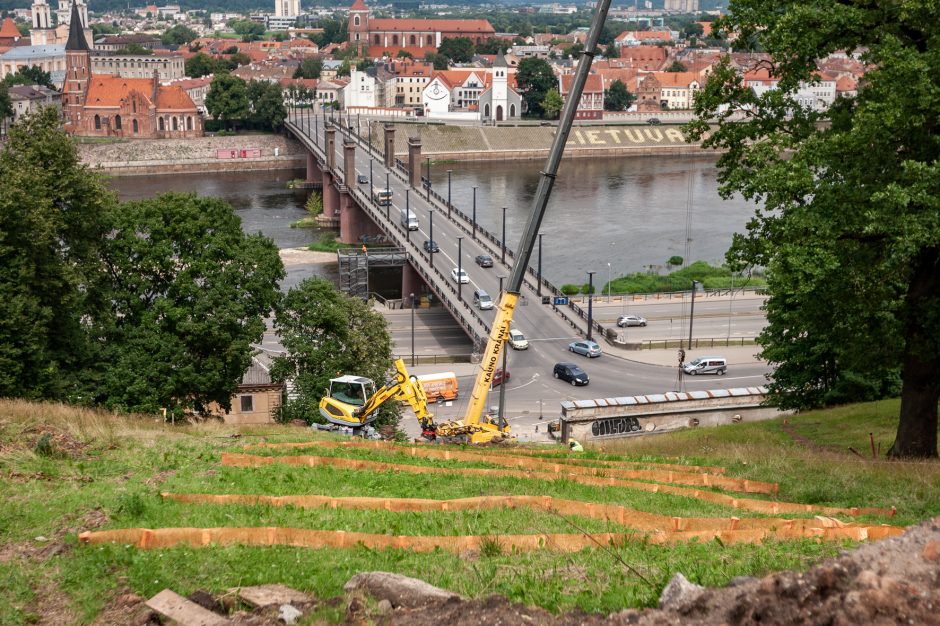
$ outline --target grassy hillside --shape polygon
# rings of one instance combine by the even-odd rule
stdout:
[[[752,513],[679,495],[585,484],[572,479],[550,480],[521,477],[350,470],[339,467],[269,465],[250,469],[221,465],[222,452],[242,452],[246,443],[325,440],[308,429],[277,426],[239,430],[216,423],[168,426],[145,416],[121,417],[55,406],[2,401],[0,407],[0,498],[0,624],[30,623],[51,612],[59,623],[89,623],[118,597],[131,592],[146,598],[168,587],[184,595],[201,588],[217,594],[233,586],[279,582],[328,598],[341,595],[343,583],[360,570],[396,571],[473,597],[496,593],[557,612],[577,607],[593,613],[654,604],[664,584],[678,570],[697,583],[720,586],[733,577],[806,566],[845,547],[845,542],[766,541],[761,545],[696,541],[664,546],[638,540],[568,553],[546,550],[511,553],[499,539],[513,534],[623,532],[606,521],[525,508],[425,512],[279,507],[267,505],[195,505],[162,499],[160,492],[234,494],[368,496],[450,499],[490,495],[537,495],[617,505],[666,516],[760,517]],[[835,506],[898,507],[896,518],[870,517],[873,523],[910,524],[940,513],[940,463],[893,463],[856,457],[847,446],[868,454],[868,431],[887,449],[897,405],[884,402],[806,414],[781,421],[688,432],[614,444],[608,451],[589,451],[581,458],[726,466],[728,476],[780,483],[778,500]],[[273,526],[395,535],[482,535],[487,539],[479,550],[457,554],[441,548],[425,553],[357,547],[342,549],[241,546],[142,550],[128,545],[85,545],[76,540],[80,531],[120,528],[221,527]],[[413,458],[401,450],[317,449],[255,451],[266,456],[317,455],[327,458],[367,460],[432,468],[500,469],[493,463]],[[340,619],[343,602],[325,607],[318,618]],[[637,569],[650,584],[639,580],[623,563]],[[747,498],[770,499],[757,493]]]

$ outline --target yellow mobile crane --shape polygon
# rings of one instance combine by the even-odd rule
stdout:
[[[505,346],[525,275],[576,112],[610,5],[610,0],[600,0],[573,81],[571,91],[564,104],[559,123],[524,231],[517,250],[506,290],[502,292],[464,419],[435,424],[427,408],[426,397],[420,384],[408,374],[402,361],[396,361],[397,380],[371,396],[363,397],[362,405],[352,405],[341,402],[342,398],[325,397],[320,401],[320,413],[331,422],[356,427],[365,425],[371,412],[388,399],[399,396],[414,408],[426,437],[438,436],[463,440],[472,443],[485,443],[510,437],[510,429],[507,423],[498,423],[490,416],[485,414],[486,397],[494,378],[500,356]],[[366,381],[371,385],[372,380],[356,377],[342,377]]]

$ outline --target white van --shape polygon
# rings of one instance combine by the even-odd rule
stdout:
[[[523,333],[520,331],[512,328],[509,332],[509,345],[514,349],[519,350],[523,350],[527,349],[529,344]]]
[[[727,367],[727,362],[724,357],[710,356],[698,357],[683,365],[683,372],[690,375],[707,374],[725,375]]]
[[[419,229],[418,219],[415,213],[409,209],[401,209],[401,224],[410,231],[415,231]]]
[[[482,310],[494,309],[494,304],[492,299],[486,291],[482,289],[476,289],[473,294],[473,303]]]

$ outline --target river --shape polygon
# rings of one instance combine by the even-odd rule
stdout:
[[[556,285],[587,282],[586,271],[596,271],[595,282],[603,285],[609,272],[613,277],[662,265],[673,255],[721,264],[734,232],[743,230],[755,207],[741,198],[724,201],[717,194],[717,172],[713,158],[684,155],[625,158],[575,159],[562,163],[541,231],[543,238],[543,274]],[[281,171],[112,178],[112,185],[122,200],[145,198],[166,191],[191,191],[220,197],[231,203],[240,217],[246,232],[263,232],[281,248],[302,246],[320,235],[305,229],[290,229],[289,224],[303,215],[304,194],[287,189],[288,180],[302,176],[302,172]],[[477,222],[499,238],[502,227],[502,207],[506,207],[506,238],[512,250],[516,247],[534,196],[543,162],[539,161],[432,163],[431,177],[435,191],[447,197],[447,169],[451,168],[451,195],[453,203],[470,215],[474,185],[477,189]],[[306,275],[306,271],[295,270],[288,284]],[[537,264],[537,247],[530,263]]]

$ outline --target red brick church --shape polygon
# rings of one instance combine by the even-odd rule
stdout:
[[[426,52],[435,52],[445,38],[466,37],[477,43],[493,37],[496,31],[486,19],[370,19],[368,6],[362,0],[356,0],[350,8],[348,20],[349,46],[358,50],[360,55],[375,58],[380,57],[387,53],[394,57],[401,50],[406,50],[418,58],[422,58]]]
[[[91,75],[91,51],[83,33],[81,18],[73,1],[69,35],[65,48],[66,56],[66,75],[63,87],[62,100],[66,131],[74,135],[89,136],[139,138],[189,138],[203,136],[202,120],[193,101],[181,87],[160,85],[156,73],[152,79],[136,79],[107,75]]]

